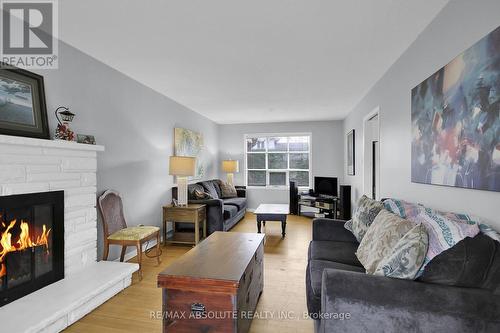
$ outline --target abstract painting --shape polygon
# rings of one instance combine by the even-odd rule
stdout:
[[[418,183],[432,184],[495,191],[500,191],[500,27],[499,27],[458,56],[412,90],[411,99],[412,147],[412,181]]]
[[[201,133],[195,132],[191,130],[182,128],[174,128],[174,134],[175,156],[185,156],[196,157],[196,163],[195,176],[188,178],[191,180],[198,180],[203,178],[205,174],[205,157],[203,136]]]

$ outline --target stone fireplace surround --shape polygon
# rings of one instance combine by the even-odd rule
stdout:
[[[0,196],[60,190],[65,190],[65,239],[64,260],[65,278],[0,308],[0,319],[2,330],[14,332],[58,332],[72,324],[131,284],[132,275],[138,268],[137,264],[101,261],[97,263],[97,235],[96,186],[97,154],[105,150],[103,146],[80,144],[73,142],[46,140],[0,135]]]

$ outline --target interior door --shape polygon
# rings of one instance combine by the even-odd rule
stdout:
[[[372,144],[372,198],[376,200],[380,199],[381,198],[377,198],[377,196],[379,185],[379,180],[380,182],[379,175],[380,161],[379,142],[377,141],[373,141]]]

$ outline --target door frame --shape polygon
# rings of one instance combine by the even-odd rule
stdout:
[[[363,139],[362,143],[363,153],[363,165],[362,163],[363,171],[363,194],[372,197],[373,187],[372,181],[373,177],[371,170],[371,165],[373,157],[372,148],[372,142],[367,142],[367,137],[366,135],[368,122],[375,117],[378,116],[377,126],[379,147],[379,158],[380,156],[380,149],[381,145],[380,134],[380,107],[378,106],[373,109],[373,110],[363,117]],[[376,199],[380,199],[380,186],[376,188]],[[381,183],[380,178],[380,164],[379,168],[375,170],[377,174],[379,180],[379,184]]]

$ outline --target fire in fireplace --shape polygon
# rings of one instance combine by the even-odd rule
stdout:
[[[64,277],[64,191],[59,191],[7,196],[0,197],[0,307],[45,286],[59,280]]]

